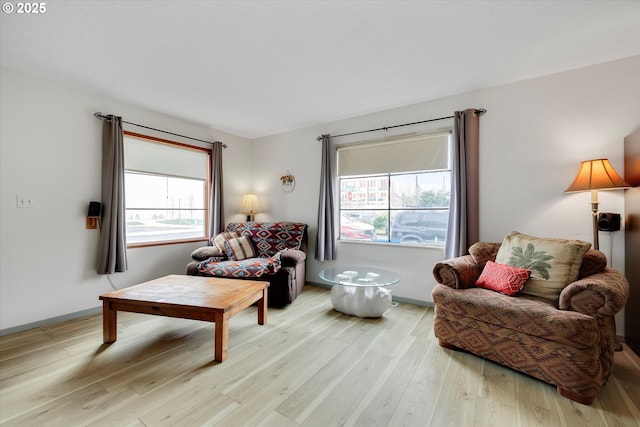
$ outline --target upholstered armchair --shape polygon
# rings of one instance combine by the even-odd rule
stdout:
[[[624,276],[607,266],[606,257],[601,252],[583,247],[579,262],[573,262],[575,277],[555,291],[558,299],[532,289],[527,290],[528,278],[521,291],[508,295],[489,288],[495,285],[502,286],[504,277],[487,287],[477,286],[488,281],[480,279],[489,265],[493,269],[497,261],[517,261],[513,258],[504,258],[510,253],[500,253],[501,243],[477,243],[470,247],[468,255],[439,262],[432,269],[437,283],[432,292],[435,307],[434,332],[442,347],[473,353],[556,386],[558,394],[583,404],[590,404],[606,382],[613,368],[614,350],[617,344],[614,315],[623,308],[629,293],[629,285]],[[544,270],[551,271],[552,256],[532,245],[528,254],[538,258]],[[511,254],[523,255],[520,249],[511,248]],[[558,239],[543,239],[553,240],[562,244]]]
[[[192,259],[186,266],[186,275],[210,276],[237,279],[269,281],[268,302],[270,306],[281,307],[291,303],[295,300],[305,285],[307,240],[307,225],[302,223],[280,221],[282,222],[248,222],[228,224],[224,232],[217,235],[211,240],[211,245],[196,249],[191,255]]]

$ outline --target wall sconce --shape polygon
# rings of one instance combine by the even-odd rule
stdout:
[[[609,190],[629,188],[632,187],[618,175],[607,159],[594,159],[581,162],[578,173],[572,184],[564,192],[574,192],[591,191],[591,197],[593,229],[593,249],[599,249],[598,228],[598,190]]]
[[[243,195],[240,206],[239,212],[248,214],[246,220],[252,222],[254,219],[254,214],[262,212],[258,199],[256,194],[248,193]]]
[[[287,170],[286,174],[280,177],[282,191],[289,193],[293,191],[295,187],[295,177],[288,171]]]

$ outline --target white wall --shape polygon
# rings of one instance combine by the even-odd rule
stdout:
[[[592,240],[590,202],[588,193],[563,194],[577,173],[580,160],[607,157],[619,173],[623,174],[623,137],[640,127],[640,56],[414,105],[255,140],[254,185],[256,191],[270,203],[264,215],[277,219],[307,221],[315,235],[320,163],[320,144],[315,138],[324,133],[337,134],[452,115],[452,111],[470,108],[485,108],[489,111],[480,119],[480,239],[486,241],[499,241],[512,229],[539,236]],[[364,264],[389,268],[399,273],[402,281],[393,288],[394,295],[426,302],[432,301],[430,295],[435,282],[431,273],[432,265],[443,257],[443,250],[437,249],[379,246],[351,243],[338,243],[338,261],[320,263],[309,256],[307,281],[320,282],[317,275],[321,269],[337,265]],[[611,260],[614,267],[624,272],[624,245],[622,232],[604,233],[600,234],[600,248]],[[600,192],[600,211],[624,213],[623,192],[619,191]],[[278,177],[288,169],[298,179],[294,193],[286,194],[280,191]],[[420,130],[412,127],[395,129],[395,134]],[[364,138],[390,136],[390,132],[358,136]]]
[[[256,220],[296,220],[311,225],[307,281],[319,282],[318,272],[327,266],[355,264],[376,265],[397,271],[403,280],[393,288],[396,296],[429,303],[434,283],[430,268],[444,256],[441,249],[377,246],[348,243],[338,243],[338,261],[321,263],[314,260],[314,253],[320,162],[320,145],[315,138],[324,133],[342,133],[451,115],[454,110],[477,107],[489,110],[481,119],[481,240],[500,241],[507,232],[515,230],[536,235],[592,240],[588,194],[564,194],[582,160],[607,156],[621,175],[623,170],[623,137],[640,128],[640,56],[632,58],[376,113],[250,141],[85,92],[59,86],[6,69],[1,69],[0,140],[0,331],[6,329],[99,306],[98,296],[111,289],[106,277],[97,275],[94,270],[98,232],[84,229],[87,201],[100,199],[100,145],[101,123],[91,115],[96,111],[122,115],[127,120],[208,140],[221,139],[230,145],[224,153],[226,221],[242,220],[243,216],[234,212],[243,193],[252,190],[259,194],[266,212],[256,215]],[[133,249],[129,251],[129,272],[111,276],[118,288],[165,274],[183,272],[191,250],[199,244]],[[610,257],[615,268],[624,271],[624,249],[622,232],[600,234],[600,248]],[[600,211],[624,213],[622,191],[600,192]],[[278,178],[288,170],[297,178],[294,193],[282,193]],[[16,209],[16,195],[31,195],[38,205],[31,209]],[[421,128],[399,128],[397,134]]]
[[[250,141],[231,135],[112,100],[105,97],[57,85],[2,67],[0,75],[1,106],[0,111],[0,231],[0,330],[93,308],[100,306],[99,295],[112,289],[106,277],[95,273],[97,247],[99,231],[85,229],[85,217],[89,200],[100,200],[101,140],[102,122],[92,117],[95,111],[120,115],[126,120],[206,140],[222,140],[230,146],[223,153],[225,191],[229,201],[226,214],[232,220],[236,215],[234,209],[243,193],[250,189]],[[191,251],[200,243],[129,249],[129,271],[111,275],[112,282],[119,288],[170,273],[183,273]],[[30,195],[37,205],[30,209],[17,209],[16,195]],[[127,126],[131,131],[145,132],[139,128]]]

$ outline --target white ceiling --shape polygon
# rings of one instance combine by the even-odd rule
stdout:
[[[1,13],[0,61],[3,66],[50,79],[248,138],[253,138],[320,124],[369,113],[640,54],[640,1],[195,1],[47,1],[44,15]]]

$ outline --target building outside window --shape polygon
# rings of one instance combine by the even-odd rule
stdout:
[[[447,229],[450,193],[450,131],[386,141],[379,141],[338,147],[338,168],[340,196],[339,204],[340,239],[367,242],[422,245],[444,245]]]
[[[128,246],[140,246],[202,240],[207,237],[207,225],[208,189],[210,185],[210,178],[209,168],[211,151],[207,149],[133,133],[126,131],[124,136],[125,164],[125,191],[126,237]]]

